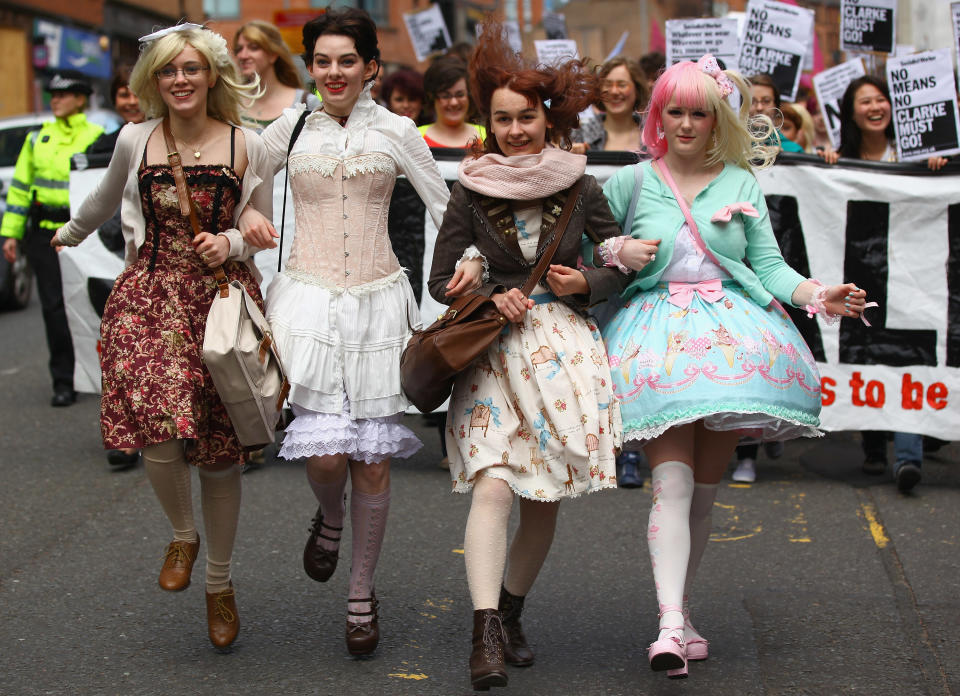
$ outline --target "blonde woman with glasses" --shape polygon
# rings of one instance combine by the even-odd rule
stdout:
[[[127,266],[115,282],[102,318],[102,376],[101,429],[106,448],[142,448],[147,476],[172,526],[174,539],[167,547],[158,583],[167,592],[187,588],[201,544],[193,516],[190,464],[198,467],[207,547],[206,598],[209,639],[219,649],[231,645],[240,628],[230,569],[241,496],[241,468],[245,455],[201,357],[207,313],[217,288],[212,269],[219,265],[262,306],[258,274],[251,258],[253,250],[235,228],[240,211],[250,204],[269,217],[272,213],[272,178],[261,141],[253,131],[236,127],[241,101],[256,96],[257,82],[245,85],[235,69],[224,37],[197,25],[181,24],[141,38],[142,52],[129,81],[149,120],[124,126],[105,176],[70,221],[53,236],[51,246],[75,246],[121,207]],[[202,230],[197,236],[180,208],[162,125],[168,124],[180,156]]]

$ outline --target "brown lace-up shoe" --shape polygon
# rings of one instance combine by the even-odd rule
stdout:
[[[317,545],[317,539],[322,538],[330,542],[339,542],[342,528],[335,528],[323,523],[322,510],[319,506],[309,529],[310,534],[303,552],[303,566],[306,573],[309,577],[319,582],[326,582],[333,574],[336,569],[338,560],[338,550],[329,550]],[[324,533],[320,530],[326,530],[338,533],[337,538]]]
[[[231,584],[230,588],[216,593],[205,593],[208,628],[208,633],[211,643],[218,648],[225,648],[231,645],[237,637],[240,625],[238,611],[236,603],[235,591]]]
[[[526,640],[520,620],[525,597],[512,595],[502,585],[499,601],[499,607],[505,636],[504,653],[504,659],[507,664],[520,667],[530,666],[534,663],[535,657]]]
[[[499,611],[495,609],[481,609],[473,612],[472,652],[470,658],[470,676],[473,689],[477,691],[486,691],[493,687],[507,687],[508,679],[504,659],[504,633]]]
[[[195,542],[179,541],[175,540],[168,545],[165,554],[164,562],[159,575],[158,582],[161,588],[168,591],[181,591],[189,586],[192,569],[199,552],[200,541],[199,536]]]

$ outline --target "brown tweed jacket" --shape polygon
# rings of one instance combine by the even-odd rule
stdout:
[[[490,278],[477,292],[488,296],[524,285],[535,264],[525,262],[518,243],[509,201],[489,198],[468,190],[457,181],[453,188],[436,243],[428,287],[431,295],[439,302],[447,304],[452,300],[445,295],[446,285],[455,272],[456,263],[469,245],[474,244],[489,262]],[[620,235],[620,227],[613,217],[601,188],[593,176],[585,174],[583,187],[552,263],[576,268],[581,246],[581,239],[588,228],[596,241]],[[613,268],[588,268],[583,271],[590,288],[589,294],[566,296],[558,299],[580,312],[626,287],[629,276]],[[553,226],[559,218],[568,193],[566,189],[545,199],[543,222],[538,248],[538,259],[552,239]]]

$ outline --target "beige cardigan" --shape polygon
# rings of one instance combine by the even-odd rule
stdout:
[[[150,136],[161,123],[161,119],[153,119],[139,124],[128,124],[120,131],[112,158],[106,172],[94,190],[84,201],[66,225],[66,232],[79,240],[84,239],[115,213],[117,206],[121,206],[121,222],[125,245],[125,261],[128,266],[136,261],[139,247],[145,242],[145,218],[141,205],[138,181],[138,172],[145,146]],[[272,200],[273,176],[262,140],[253,130],[242,128],[245,139],[248,163],[242,182],[241,198],[234,210],[234,225],[248,202],[268,219],[272,219]],[[251,257],[259,248],[246,243],[237,228],[222,231],[230,243],[229,259],[245,261],[258,281],[262,278]]]

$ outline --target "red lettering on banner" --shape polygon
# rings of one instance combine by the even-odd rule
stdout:
[[[860,395],[860,389],[864,384],[859,371],[855,371],[849,383],[852,390],[851,397],[852,404],[860,408],[866,404]]]
[[[882,408],[885,402],[885,389],[882,382],[875,380],[870,380],[866,386],[865,392],[866,404],[873,408]]]
[[[927,391],[927,401],[931,408],[939,410],[947,407],[947,400],[948,390],[945,384],[941,382],[936,382],[931,384]]]
[[[837,383],[833,378],[827,377],[821,377],[821,402],[823,407],[830,406],[835,402],[836,398],[835,392],[832,388],[836,387]]]
[[[923,384],[918,381],[913,381],[911,373],[905,373],[902,378],[901,401],[902,408],[906,410],[921,410],[923,406]]]

